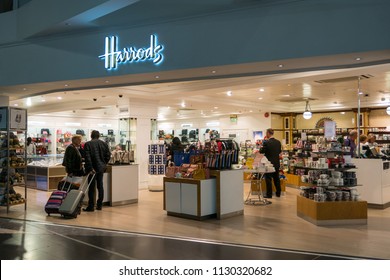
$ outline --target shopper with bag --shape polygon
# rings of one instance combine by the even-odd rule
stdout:
[[[87,174],[93,173],[96,176],[88,175],[90,176],[88,180],[92,182],[88,190],[88,197],[89,199],[87,207],[82,210],[86,211],[91,212],[95,210],[95,190],[97,187],[98,195],[96,206],[96,210],[102,210],[103,198],[104,198],[103,177],[106,168],[111,156],[110,150],[107,144],[99,139],[100,135],[100,132],[94,129],[91,133],[91,140],[85,143],[84,147],[85,153],[85,170]]]

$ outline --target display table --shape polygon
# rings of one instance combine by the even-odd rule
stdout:
[[[367,201],[333,201],[317,202],[302,196],[297,196],[297,215],[302,218],[316,225],[322,226],[333,225],[360,224],[367,224]]]
[[[359,184],[357,187],[359,193],[362,200],[367,200],[369,208],[373,208],[384,209],[390,206],[390,161],[384,161],[381,159],[365,159],[353,158],[352,161],[357,167],[356,174]]]
[[[104,192],[104,199],[103,203],[112,206],[134,203],[138,202],[139,177],[138,164],[133,164],[131,165],[110,165],[108,166],[103,178]],[[65,167],[61,166],[52,166],[48,167],[34,166],[27,166],[27,187],[35,188],[39,190],[50,191],[57,189],[58,184],[66,175]]]
[[[200,219],[216,216],[218,220],[239,215],[243,215],[244,211],[243,194],[244,188],[242,170],[210,170],[211,179],[204,180],[200,180],[181,178],[170,178],[164,177],[164,208],[169,214],[184,217]]]
[[[217,213],[217,218],[222,219],[230,217],[244,214],[244,208],[243,197],[244,189],[243,174],[243,170],[239,169],[240,170],[210,170],[210,175],[216,178],[216,185],[217,195],[216,199]]]
[[[216,179],[214,178],[202,180],[179,178],[170,178],[164,177],[163,181],[164,185],[164,202],[163,207],[167,212],[168,215],[201,220],[208,218],[217,216],[216,197]]]
[[[110,174],[109,182],[107,189],[109,193],[109,206],[115,206],[129,204],[138,202],[139,180],[139,164],[132,164],[130,165],[113,165],[107,167],[106,173]]]

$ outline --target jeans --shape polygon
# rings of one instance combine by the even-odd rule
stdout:
[[[93,175],[89,175],[88,181],[90,185],[88,192],[88,197],[89,199],[88,204],[88,208],[94,208],[95,202],[95,189],[97,189],[98,193],[97,204],[96,202],[97,207],[102,207],[103,200],[104,196],[103,179],[104,173],[98,173],[100,172],[94,174],[96,175],[92,178]]]

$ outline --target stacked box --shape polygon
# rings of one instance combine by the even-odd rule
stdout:
[[[151,144],[149,145],[148,146],[149,160],[148,173],[151,175],[165,175],[166,153],[165,144]]]

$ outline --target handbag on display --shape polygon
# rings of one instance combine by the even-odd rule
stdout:
[[[202,180],[206,179],[206,173],[204,167],[203,169],[203,164],[198,164],[198,168],[193,171],[192,178],[195,179]]]
[[[172,163],[171,164],[167,166],[165,176],[170,178],[174,178],[176,175],[176,173],[180,172],[180,167],[176,166]]]

